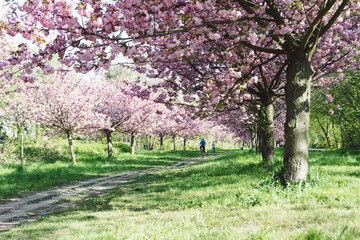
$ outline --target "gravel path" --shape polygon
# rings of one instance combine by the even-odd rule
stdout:
[[[80,181],[72,185],[62,187],[58,187],[53,189],[37,192],[19,199],[12,199],[5,203],[0,205],[0,232],[9,230],[23,223],[33,221],[40,217],[47,215],[60,210],[70,209],[75,204],[65,200],[75,196],[81,199],[84,199],[105,193],[119,185],[127,183],[129,180],[154,171],[161,168],[150,168],[144,170],[124,172],[119,174]],[[172,165],[169,167],[180,167],[194,164],[199,161],[206,159],[210,159],[210,157],[206,157],[204,158],[194,158],[179,162]],[[211,156],[217,155],[219,154],[215,154]]]

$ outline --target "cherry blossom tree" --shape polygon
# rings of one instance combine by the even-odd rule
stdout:
[[[173,119],[174,114],[173,113],[168,107],[161,103],[157,103],[156,106],[156,118],[155,125],[153,129],[153,133],[159,137],[159,149],[163,151],[163,146],[164,140],[168,134],[169,136],[171,131],[175,123]]]
[[[183,107],[175,105],[170,107],[168,110],[167,118],[165,119],[166,123],[165,128],[160,128],[163,137],[165,134],[171,136],[173,140],[173,150],[176,151],[176,137],[182,137],[184,142],[183,149],[186,150],[186,142],[189,137],[194,137],[200,135],[204,131],[203,129],[202,122],[194,116],[195,115]]]
[[[112,158],[112,141],[111,134],[119,128],[124,129],[124,125],[131,117],[134,111],[132,103],[135,97],[131,92],[131,86],[127,79],[119,78],[112,80],[101,79],[101,86],[97,89],[100,89],[100,95],[101,97],[98,103],[94,109],[95,112],[105,115],[107,120],[102,122],[105,124],[99,129],[105,134],[107,140],[108,152],[108,158]]]
[[[24,146],[24,135],[27,130],[28,125],[31,123],[31,116],[29,110],[30,106],[28,101],[24,101],[24,95],[18,87],[18,90],[10,96],[2,100],[3,105],[0,113],[1,117],[9,119],[13,123],[17,130],[17,136],[21,138],[20,147],[20,154],[21,166],[23,169],[25,165]]]
[[[143,135],[150,135],[155,125],[156,118],[154,116],[156,113],[155,103],[153,101],[134,96],[131,101],[128,105],[128,110],[129,116],[126,121],[124,121],[122,125],[117,126],[117,130],[130,135],[130,140],[131,154],[134,154],[136,137]]]
[[[25,59],[25,64],[34,63],[42,68],[45,73],[54,72],[43,60],[57,52],[63,64],[74,65],[77,70],[85,72],[99,67],[108,68],[119,53],[129,56],[137,63],[149,62],[155,71],[149,74],[167,79],[164,84],[199,97],[211,92],[214,102],[221,104],[227,100],[222,92],[235,81],[249,82],[253,77],[251,73],[257,66],[281,57],[284,61],[285,77],[286,109],[284,167],[282,173],[283,183],[297,183],[306,179],[308,168],[308,141],[310,90],[310,82],[322,85],[333,80],[328,74],[354,64],[359,53],[358,26],[360,3],[356,0],[323,0],[319,1],[259,0],[248,1],[236,0],[221,1],[213,0],[188,2],[184,0],[159,0],[155,1],[131,0],[112,2],[93,1],[95,2],[45,1],[28,1],[9,14],[8,34],[13,35],[19,33],[29,39],[36,39],[37,43],[46,44],[36,55],[31,55],[26,46],[21,46],[21,50],[9,60],[15,64]],[[200,79],[195,78],[191,81],[176,81],[177,73],[172,68],[180,68],[184,62],[191,63],[198,59],[206,59],[215,60],[218,68],[224,68],[213,81],[204,82]],[[138,65],[139,72],[147,69]],[[198,74],[207,74],[200,69]],[[173,67],[168,66],[170,61]],[[273,74],[279,71],[278,67]],[[22,12],[27,14],[19,16]]]
[[[229,137],[231,133],[232,133],[230,129],[222,125],[215,125],[210,129],[210,133],[215,139],[215,143],[219,141],[221,141],[222,142],[222,146],[223,148],[223,141],[225,141],[225,139]]]
[[[256,119],[252,113],[247,111],[245,106],[241,106],[234,109],[228,109],[221,112],[217,112],[213,119],[219,126],[223,125],[231,131],[240,141],[250,142],[251,148],[252,148],[256,145],[255,141],[256,125]],[[220,130],[222,136],[217,136],[220,140],[223,135],[223,131]]]
[[[57,74],[47,79],[44,82],[31,86],[24,90],[26,94],[26,100],[29,101],[31,108],[29,109],[35,121],[50,129],[55,133],[64,133],[67,137],[73,164],[76,165],[76,159],[73,144],[73,133],[80,132],[88,133],[97,131],[100,127],[104,125],[104,121],[106,121],[106,117],[102,114],[95,112],[94,109],[99,97],[93,94],[92,89],[95,81],[90,82],[85,80],[77,79],[70,75]]]
[[[187,145],[187,143],[188,139],[206,135],[208,133],[211,126],[210,123],[203,119],[197,118],[191,114],[188,113],[182,120],[182,121],[179,125],[180,130],[178,134],[182,139],[183,137],[183,149],[185,152]]]
[[[235,109],[242,105],[248,106],[248,111],[251,111],[257,118],[264,166],[272,165],[274,154],[274,105],[279,99],[284,97],[284,81],[285,77],[284,70],[287,64],[282,62],[281,58],[268,63],[263,63],[253,67],[251,73],[240,76],[233,72],[229,72],[226,68],[220,67],[215,60],[203,59],[198,59],[182,63],[181,67],[174,63],[162,63],[162,66],[166,66],[178,76],[182,82],[194,82],[193,79],[205,83],[211,83],[210,86],[218,86],[217,92],[212,91],[208,91],[208,88],[204,88],[207,92],[196,95],[196,98],[188,95],[198,91],[198,85],[194,83],[191,87],[179,87],[179,84],[175,84],[170,80],[168,87],[172,86],[174,97],[179,91],[187,96],[183,99],[188,103],[198,105],[210,112],[222,112],[227,109]],[[163,87],[165,83],[158,84]],[[201,49],[203,53],[207,49]],[[279,71],[274,71],[277,67]],[[188,88],[192,88],[191,92]],[[284,104],[286,102],[280,101]],[[244,84],[247,79],[249,80]]]

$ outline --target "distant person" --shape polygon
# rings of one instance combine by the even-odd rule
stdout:
[[[200,142],[200,149],[202,153],[205,153],[206,149],[205,150],[206,143],[204,139],[203,138]]]
[[[212,147],[212,153],[215,153],[215,142],[213,140]]]

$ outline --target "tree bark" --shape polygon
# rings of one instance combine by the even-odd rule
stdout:
[[[24,169],[25,162],[24,153],[24,130],[21,130],[21,168]]]
[[[335,142],[337,150],[338,148],[339,150],[339,144],[337,136],[335,133],[335,129],[334,124],[335,123],[331,122],[332,130]]]
[[[270,102],[269,102],[265,104],[265,108],[263,114],[261,114],[262,119],[261,124],[261,142],[262,164],[265,166],[272,166],[274,158],[274,108],[272,103]]]
[[[262,135],[261,130],[259,126],[259,125],[258,123],[256,130],[256,153],[260,153],[261,145],[262,144],[261,139]]]
[[[74,166],[75,165],[78,163],[76,163],[76,159],[74,150],[72,136],[72,132],[70,131],[68,131],[66,132],[67,136],[69,145],[72,161]]]
[[[184,136],[184,141],[183,150],[186,151],[186,144],[187,140]]]
[[[321,123],[318,117],[316,118],[319,125],[327,141],[328,147],[331,148],[332,148],[332,145],[331,140],[329,134],[329,125],[327,124],[326,130],[325,128]]]
[[[132,155],[134,155],[135,149],[135,143],[136,141],[135,134],[131,134],[130,139],[131,154]]]
[[[111,132],[110,130],[105,130],[107,140],[108,152],[108,158],[110,159],[112,156],[112,145],[113,147],[112,143]]]
[[[174,134],[173,139],[173,148],[174,152],[176,150],[176,146],[175,139],[176,141],[176,136]]]
[[[255,132],[252,128],[252,127],[249,128],[250,136],[250,148],[253,149],[255,148],[256,144],[256,139]]]
[[[153,137],[152,140],[151,144],[151,148],[149,149],[154,150],[154,148],[156,137]]]
[[[35,126],[35,143],[39,142],[38,141],[39,131],[39,128],[38,130],[39,126],[37,123]]]
[[[290,59],[286,74],[286,105],[287,109],[285,127],[285,146],[283,163],[284,165],[281,174],[281,179],[284,185],[291,183],[299,183],[306,180],[308,171],[308,155],[309,133],[309,118],[310,96],[310,85],[312,77],[312,71],[310,67],[310,62],[305,57],[301,59],[294,57]]]
[[[341,148],[344,148],[345,145],[344,136],[345,138],[344,134],[344,130],[342,126],[342,124],[340,124],[341,139]]]
[[[159,135],[160,139],[160,151],[164,150],[163,149],[163,135],[161,134]]]

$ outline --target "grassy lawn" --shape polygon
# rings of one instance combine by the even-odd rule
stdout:
[[[77,161],[77,165],[73,166],[67,150],[67,144],[65,139],[56,143],[56,147],[46,160],[39,161],[33,156],[32,160],[27,162],[24,170],[20,170],[19,164],[0,164],[0,202],[12,197],[17,197],[29,191],[35,191],[80,180],[113,174],[128,171],[170,165],[183,159],[202,156],[200,151],[165,151],[161,152],[155,151],[142,151],[138,152],[134,155],[118,151],[116,142],[114,145],[114,157],[110,160],[107,158],[106,145],[99,142],[77,141],[75,146]],[[39,149],[32,147],[30,154],[34,155],[39,154]]]
[[[300,186],[283,187],[277,182],[273,172],[268,172],[259,167],[260,156],[246,150],[230,152],[213,160],[207,160],[195,165],[173,169],[162,169],[149,175],[145,175],[133,180],[128,184],[120,186],[108,194],[79,203],[77,208],[40,219],[36,222],[25,224],[10,231],[0,234],[0,239],[360,239],[360,177],[360,157],[357,153],[335,151],[327,152],[311,152],[309,180]],[[281,152],[277,149],[276,156],[275,173],[280,169],[281,159]],[[99,167],[103,163],[98,162]]]

